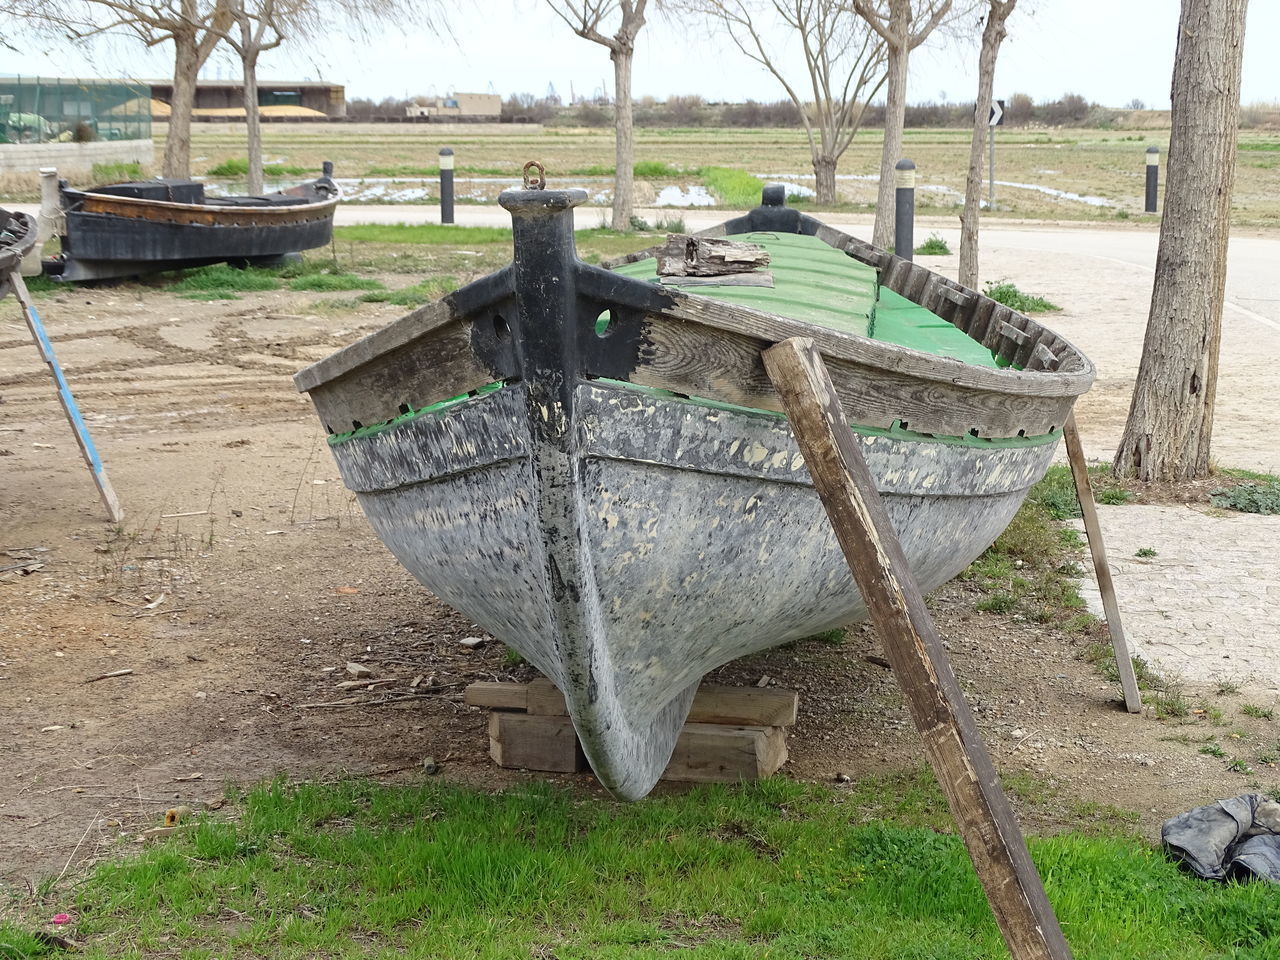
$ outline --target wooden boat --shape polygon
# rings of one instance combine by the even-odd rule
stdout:
[[[770,186],[762,207],[707,232],[760,243],[772,254],[772,286],[679,286],[688,279],[654,280],[654,261],[636,259],[616,272],[586,264],[574,252],[573,207],[585,200],[584,191],[512,190],[499,199],[514,221],[514,263],[400,319],[297,374],[296,384],[313,398],[341,473],[383,542],[424,585],[530,661],[563,691],[586,754],[602,783],[620,798],[642,797],[664,769],[701,677],[729,660],[855,621],[867,615],[761,361],[760,350],[791,336],[811,337],[820,348],[914,571],[926,591],[956,575],[995,539],[1048,466],[1073,401],[1092,383],[1094,367],[1079,351],[1035,321],[911,262],[897,258],[784,206],[782,188]]]
[[[262,196],[206,197],[203,183],[186,180],[160,179],[112,184],[81,192],[59,182],[60,210],[49,212],[62,223],[60,255],[45,261],[45,272],[68,282],[136,275],[224,262],[265,264],[330,243],[340,189],[331,177],[332,165],[326,162],[322,176],[305,184]]]
[[[17,271],[23,259],[28,255],[35,245],[37,232],[34,218],[26,214],[11,212],[0,208],[0,300],[10,292],[10,276]]]

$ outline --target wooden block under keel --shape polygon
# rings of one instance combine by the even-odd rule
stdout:
[[[586,769],[587,765],[571,721],[568,717],[541,716],[511,712],[492,712],[489,719],[490,755],[499,766],[551,772],[575,773]]]

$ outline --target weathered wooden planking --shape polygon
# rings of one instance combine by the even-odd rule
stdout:
[[[469,705],[501,710],[511,710],[526,711],[528,686],[523,684],[504,682],[473,682],[464,689],[464,702]]]
[[[848,418],[861,426],[888,428],[900,422],[915,432],[949,436],[1010,437],[1043,435],[1061,428],[1075,401],[1075,395],[1016,397],[1004,390],[958,384],[964,370],[973,370],[957,360],[955,381],[927,379],[865,363],[828,356],[826,360]],[[638,384],[749,407],[779,411],[784,408],[760,361],[760,352],[768,343],[756,336],[719,331],[697,323],[681,323],[651,316],[645,318],[643,338],[651,347],[645,361],[632,372],[630,379]]]
[[[729,782],[764,779],[776,772],[787,760],[784,729],[780,727],[687,723],[681,730],[670,760],[661,776],[662,780],[688,782]],[[569,716],[494,711],[489,718],[490,755],[502,767],[550,772],[573,773],[586,771],[587,765]]]
[[[761,688],[744,688],[716,685],[702,685],[695,695],[688,718],[688,722],[753,726],[790,726],[796,722],[798,710],[798,695],[796,691]],[[479,682],[469,685],[464,692],[465,702],[471,705],[508,710],[523,710],[540,715],[567,715],[567,707],[562,695],[550,680],[540,678],[528,684],[504,682]]]
[[[564,716],[540,716],[523,713],[495,711],[489,717],[490,754],[493,760],[501,767],[565,773],[575,773],[587,769],[587,763],[570,717]]]
[[[883,643],[937,776],[1014,960],[1068,960],[1072,956],[958,684],[869,471],[847,425],[820,353],[812,342],[791,339],[767,350],[764,361],[780,392],[813,480]]]
[[[782,767],[788,757],[783,727],[739,726],[689,722],[685,725],[678,739],[670,761],[662,776],[663,780],[689,782],[730,782],[765,779]]]
[[[683,234],[669,234],[665,243],[657,249],[657,273],[659,277],[713,277],[744,273],[768,266],[771,258],[767,250],[757,244],[746,243],[718,238],[698,238]]]
[[[1064,426],[1064,440],[1081,510],[1094,568],[1121,681],[1126,708],[1131,713],[1141,713],[1142,702],[1128,644],[1123,629],[1118,604],[1107,558],[1087,465],[1079,433],[1072,413]]]

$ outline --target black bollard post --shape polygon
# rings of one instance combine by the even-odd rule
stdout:
[[[897,256],[908,261],[912,261],[914,248],[913,239],[915,174],[916,166],[912,160],[904,158],[895,165],[895,220],[894,251]]]
[[[454,153],[451,148],[443,147],[439,152],[440,199],[441,207],[441,224],[454,224]]]
[[[1146,179],[1145,212],[1152,213],[1157,212],[1157,197],[1159,173],[1159,149],[1155,145],[1146,149]]]

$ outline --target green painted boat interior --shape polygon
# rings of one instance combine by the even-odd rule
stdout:
[[[811,236],[755,232],[728,238],[757,244],[769,250],[774,284],[772,288],[714,284],[691,286],[688,291],[835,330],[863,336],[984,367],[1002,366],[991,352],[945,320],[879,284],[878,271]],[[972,436],[948,437],[917,433],[894,425],[886,429],[854,425],[853,430],[862,435],[993,448],[1033,446],[1057,441],[1059,431],[1035,437],[983,438]],[[422,416],[441,415],[457,405],[501,388],[503,383],[492,383],[469,393],[455,396],[416,410],[406,410],[394,419],[329,436],[330,445],[368,438]],[[784,414],[693,397],[607,378],[600,382],[651,395],[713,408],[779,416]],[[650,258],[617,268],[619,274],[656,281],[656,259]]]
[[[942,318],[879,284],[878,271],[812,236],[755,231],[726,238],[759,245],[769,251],[773,288],[703,283],[689,287],[685,292],[741,305],[815,325],[958,360],[977,366],[992,368],[999,366],[991,351]],[[656,259],[650,258],[617,268],[619,274],[656,281]],[[668,285],[679,287],[678,278],[670,278]]]

